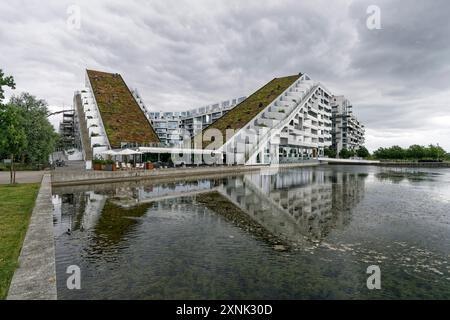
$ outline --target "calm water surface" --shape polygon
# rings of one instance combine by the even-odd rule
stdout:
[[[300,299],[435,298],[450,299],[450,169],[383,168],[363,166],[324,166],[249,173],[233,177],[159,183],[145,182],[55,188],[53,197],[58,293],[59,299]],[[66,268],[74,264],[81,268],[81,290],[67,290],[66,285]],[[366,269],[370,264],[381,267],[381,290],[368,290]]]

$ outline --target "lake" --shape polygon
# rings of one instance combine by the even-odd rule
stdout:
[[[387,168],[372,166],[340,166],[336,165],[259,171],[226,177],[197,177],[175,181],[147,181],[54,188],[53,193],[58,299],[450,299],[450,169]],[[68,290],[66,269],[73,264],[81,269],[81,290]],[[374,265],[381,269],[381,289],[369,290],[367,286],[367,268]]]

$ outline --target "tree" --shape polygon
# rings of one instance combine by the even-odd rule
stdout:
[[[406,157],[406,150],[405,150],[399,146],[391,146],[393,147],[389,148],[390,159],[405,159]]]
[[[403,160],[401,159],[418,160],[428,159],[431,160],[441,160],[448,159],[446,151],[438,145],[437,146],[431,145],[427,147],[422,146],[418,145],[411,145],[408,149],[404,149],[398,146],[393,146],[389,148],[381,148],[377,149],[374,153],[374,157],[377,159],[384,159]]]
[[[336,158],[336,156],[337,154],[335,149],[331,148],[324,148],[324,155],[330,158]]]
[[[23,93],[18,96],[13,96],[10,101],[11,104],[17,107],[21,114],[23,121],[23,127],[28,143],[28,147],[22,155],[22,162],[26,161],[29,163],[47,163],[49,156],[55,149],[58,138],[58,136],[55,132],[53,127],[48,120],[47,115],[48,114],[47,103],[43,100],[38,99],[34,96],[28,93]]]
[[[411,145],[406,151],[406,158],[411,159],[422,159],[426,157],[426,148],[422,147],[424,146],[416,145]]]
[[[5,97],[4,96],[4,91],[3,86],[6,86],[12,88],[10,89],[15,89],[15,84],[14,80],[12,76],[7,76],[5,77],[3,72],[1,68],[0,70],[0,104],[1,104]]]
[[[343,159],[347,159],[354,156],[355,154],[356,153],[352,150],[349,150],[345,148],[343,148],[339,153],[339,157]]]
[[[366,158],[370,156],[370,154],[368,150],[364,146],[360,146],[356,152],[356,155],[361,158]]]
[[[425,153],[426,157],[435,160],[442,160],[446,158],[446,151],[441,147],[439,145],[435,146],[431,144],[426,148],[425,149]]]
[[[10,183],[15,185],[15,171],[14,160],[16,156],[21,156],[27,145],[27,141],[25,132],[23,128],[23,121],[20,110],[13,105],[9,104],[7,105],[0,105],[0,152],[9,155],[11,160],[10,171]]]
[[[407,155],[407,151],[399,146],[393,146],[389,148],[381,148],[377,149],[374,153],[374,157],[378,159],[405,159]]]

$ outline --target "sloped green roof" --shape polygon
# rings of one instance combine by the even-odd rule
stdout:
[[[301,74],[277,78],[275,78],[259,89],[235,107],[207,127],[202,131],[202,135],[209,129],[217,129],[221,131],[225,144],[226,140],[226,129],[232,129],[237,130],[242,128],[246,125],[265,108],[287,89],[297,80],[301,77]],[[203,141],[203,149],[213,142],[210,141]]]
[[[122,142],[144,144],[160,142],[158,136],[135,100],[120,74],[109,73],[91,70],[87,70],[88,75],[107,135],[112,148],[120,148]]]

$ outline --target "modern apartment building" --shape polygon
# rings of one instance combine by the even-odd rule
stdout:
[[[186,116],[182,120],[182,128],[186,130],[188,134],[192,137],[196,135],[209,125],[227,113],[227,112],[246,99],[246,97],[240,97],[238,98],[232,99],[209,105],[189,110],[187,112]]]
[[[181,145],[184,139],[187,138],[192,137],[203,130],[207,126],[221,117],[245,99],[245,97],[236,98],[205,106],[181,112],[168,112],[158,111],[160,112],[151,111],[146,107],[136,90],[135,89],[134,94],[138,101],[141,101],[141,106],[145,111],[160,139],[161,143],[173,146]]]
[[[331,100],[332,116],[332,148],[336,150],[337,154],[343,149],[352,150],[357,150],[359,147],[364,145],[365,140],[364,136],[365,132],[364,126],[357,119],[353,113],[353,107],[349,100],[342,95],[338,96],[333,96]]]
[[[176,146],[181,145],[184,137],[182,127],[182,120],[186,113],[187,112],[148,112],[147,114],[154,128],[160,139],[161,143],[170,146]]]
[[[85,88],[75,93],[74,100],[76,126],[79,131],[84,160],[94,159],[108,150],[128,147],[142,147],[144,153],[152,153],[171,152],[169,147],[187,147],[190,143],[193,148],[192,155],[207,154],[215,159],[204,163],[243,164],[247,165],[264,164],[293,163],[320,157],[324,155],[324,149],[333,145],[339,152],[342,148],[355,149],[364,143],[364,128],[352,113],[350,103],[342,96],[335,96],[321,83],[313,80],[307,75],[302,73],[273,79],[249,96],[237,98],[206,106],[181,112],[159,112],[149,111],[136,89],[131,91],[119,74],[87,70]],[[183,158],[180,163],[191,163]],[[169,148],[161,152],[161,147]]]
[[[290,76],[273,79],[212,124],[204,129],[202,133],[204,137],[211,131],[221,134],[217,137],[211,137],[210,141],[203,139],[202,148],[211,149],[211,141],[215,141],[213,149],[226,155],[225,163],[231,164],[235,163],[248,165],[259,164],[271,164],[296,162],[324,155],[324,148],[331,146],[331,129],[332,129],[330,100],[332,95],[321,83],[314,81],[306,74],[298,74]]]

